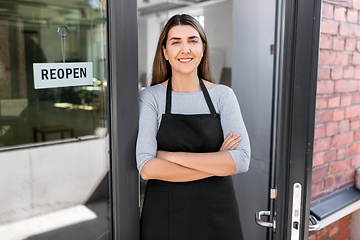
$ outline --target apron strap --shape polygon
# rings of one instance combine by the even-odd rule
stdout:
[[[170,114],[171,112],[172,93],[171,80],[171,76],[168,81],[167,87],[166,100],[166,105],[165,114]]]
[[[204,96],[208,106],[211,113],[212,114],[216,114],[216,112],[210,97],[208,92],[201,78],[199,76],[200,85]]]
[[[216,114],[216,112],[210,97],[208,92],[201,78],[199,77],[200,86],[204,96],[207,104],[211,113],[212,114]],[[167,87],[166,98],[166,105],[165,114],[170,114],[171,112],[172,91],[171,82],[171,78],[169,78]]]

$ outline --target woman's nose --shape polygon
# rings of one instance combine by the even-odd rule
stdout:
[[[182,49],[183,53],[187,53],[185,54],[190,53],[190,49],[187,43],[184,43]]]

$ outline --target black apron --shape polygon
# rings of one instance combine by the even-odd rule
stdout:
[[[187,182],[170,182],[158,180],[148,180],[141,220],[141,240],[243,240],[237,203],[231,176],[224,177],[211,177],[199,180]],[[158,150],[177,152],[194,152],[199,153],[219,151],[224,139],[219,114],[216,114],[215,109],[203,81],[199,78],[201,88],[211,114],[197,114],[193,115],[171,114],[171,78],[168,82],[166,101],[166,112],[162,115],[162,119],[157,136]]]

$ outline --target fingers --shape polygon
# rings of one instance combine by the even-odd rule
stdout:
[[[233,135],[233,133],[230,133],[225,139],[220,149],[221,150],[233,150],[238,146],[241,139],[239,134]]]

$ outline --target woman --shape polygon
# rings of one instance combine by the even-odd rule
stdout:
[[[231,89],[223,85],[217,85],[210,82],[208,50],[207,40],[203,28],[193,17],[185,14],[173,16],[166,24],[160,36],[153,65],[152,86],[140,92],[140,115],[137,145],[137,165],[142,178],[148,181],[141,220],[141,240],[209,240],[214,239],[238,240],[242,238],[238,209],[232,182],[230,175],[248,170],[250,155],[249,140],[235,95]]]

